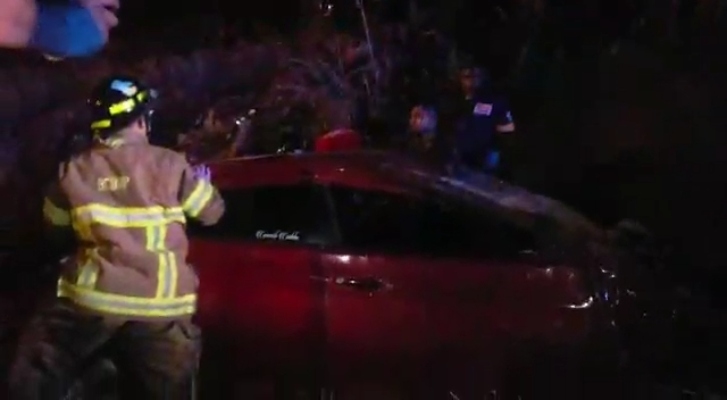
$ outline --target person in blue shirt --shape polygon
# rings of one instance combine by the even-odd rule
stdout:
[[[451,132],[454,150],[453,156],[456,164],[469,169],[493,173],[501,172],[501,152],[502,142],[515,132],[515,123],[507,99],[493,92],[487,72],[472,65],[466,65],[459,69],[458,78],[458,86],[454,98],[449,101],[442,114],[447,115],[446,129]]]

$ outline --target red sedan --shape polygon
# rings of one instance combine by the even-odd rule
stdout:
[[[611,315],[603,278],[604,264],[595,254],[602,232],[560,203],[511,186],[485,180],[476,186],[445,178],[421,166],[383,153],[360,153],[267,156],[226,161],[213,166],[213,176],[227,203],[227,212],[218,226],[192,227],[190,262],[198,268],[201,284],[198,316],[208,339],[202,372],[217,383],[207,386],[228,393],[242,376],[314,379],[323,386],[342,386],[361,382],[435,383],[445,390],[488,391],[522,383],[535,366],[542,380],[563,384],[565,370],[583,372],[582,357],[611,338]]]

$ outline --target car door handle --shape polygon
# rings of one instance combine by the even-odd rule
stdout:
[[[338,285],[348,287],[360,291],[371,293],[392,289],[392,285],[382,279],[376,278],[363,278],[341,277],[334,278],[334,283]]]

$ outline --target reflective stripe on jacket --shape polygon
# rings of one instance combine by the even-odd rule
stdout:
[[[196,178],[183,155],[163,148],[152,146],[145,142],[127,143],[115,148],[97,147],[79,155],[62,166],[58,182],[52,185],[44,202],[44,214],[48,222],[55,226],[72,228],[80,242],[78,253],[64,267],[58,283],[58,297],[67,297],[82,307],[96,313],[116,315],[131,319],[172,318],[193,314],[196,306],[197,279],[195,273],[186,263],[188,244],[185,231],[186,217],[194,218],[207,225],[216,223],[224,211],[224,203],[211,183]]]

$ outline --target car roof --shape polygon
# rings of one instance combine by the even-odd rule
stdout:
[[[260,186],[297,184],[310,181],[337,184],[365,189],[375,189],[391,191],[406,191],[409,185],[401,172],[406,171],[436,179],[436,171],[412,160],[391,153],[375,151],[351,151],[336,153],[308,153],[271,155],[236,158],[217,162],[210,165],[216,185],[223,190]]]
[[[485,209],[489,209],[510,219],[526,219],[525,225],[532,225],[544,218],[569,231],[585,233],[591,236],[600,236],[603,232],[601,227],[564,203],[535,193],[484,174],[474,174],[471,178],[460,179],[444,176],[437,170],[408,158],[390,152],[372,151],[350,151],[337,153],[304,153],[243,157],[216,162],[210,165],[215,183],[222,190],[232,190],[260,186],[297,184],[311,182],[335,184],[362,189],[396,192],[420,192],[424,190],[431,194],[441,194],[450,198],[456,198]]]

